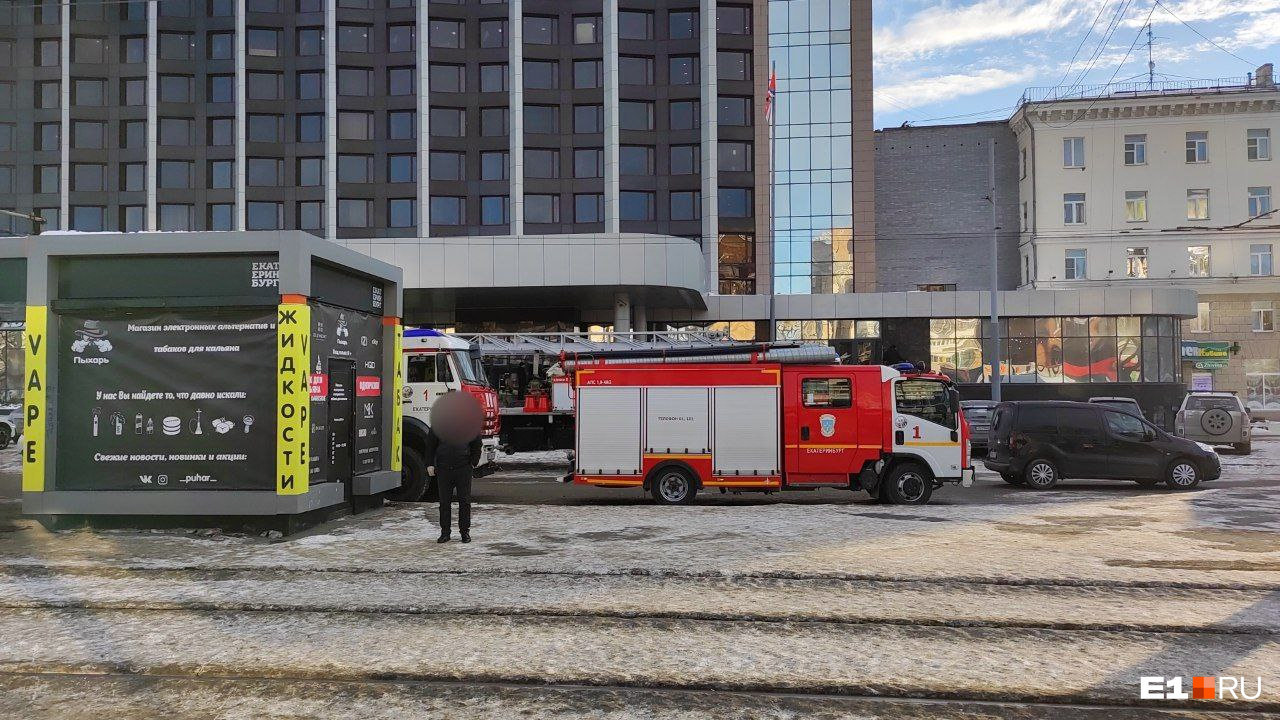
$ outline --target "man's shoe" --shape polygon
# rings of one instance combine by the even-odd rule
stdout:
[[[461,533],[461,543],[471,543],[471,537],[469,531],[465,531]]]
[[[446,533],[439,536],[437,543],[447,543],[450,539],[450,534]]]

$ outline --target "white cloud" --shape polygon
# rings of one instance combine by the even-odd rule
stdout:
[[[1079,15],[1096,12],[1099,0],[979,0],[972,4],[960,6],[947,2],[916,12],[899,28],[883,28],[876,31],[874,41],[877,61],[884,63],[898,62],[929,55],[934,52],[994,41],[1044,33],[1065,27]]]
[[[956,73],[917,79],[891,84],[878,84],[875,90],[875,102],[887,111],[900,111],[928,105],[943,100],[948,100],[1012,86],[1019,86],[1035,76],[1035,70],[1031,68],[1008,70],[1000,68],[987,68],[971,72]],[[1012,94],[1008,99],[1011,106],[1017,98]]]
[[[1212,21],[1239,14],[1258,14],[1280,10],[1280,0],[1164,0],[1163,4],[1170,12],[1157,8],[1152,16],[1152,23],[1157,24],[1177,23],[1181,20],[1190,23]],[[1132,28],[1145,24],[1146,13],[1130,14],[1124,23]]]
[[[1280,40],[1280,13],[1257,18],[1250,22],[1235,29],[1231,36],[1224,40],[1220,40],[1221,44],[1230,49],[1251,48],[1264,48],[1277,44]]]

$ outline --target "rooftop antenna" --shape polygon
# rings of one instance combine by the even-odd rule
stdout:
[[[1153,50],[1154,40],[1152,24],[1148,21],[1147,26],[1148,71],[1148,89],[1153,91],[1154,85],[1155,63],[1153,57]]]

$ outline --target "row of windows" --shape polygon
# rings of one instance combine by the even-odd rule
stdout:
[[[1266,161],[1272,158],[1270,129],[1246,129],[1245,142],[1246,158],[1251,161]],[[1197,164],[1209,162],[1209,133],[1205,131],[1188,131],[1185,135],[1185,163]],[[1147,165],[1148,143],[1147,134],[1126,134],[1124,139],[1123,164],[1127,166]],[[1086,165],[1086,139],[1082,137],[1063,137],[1063,168],[1083,169]],[[1026,149],[1022,153],[1022,176],[1026,177]]]
[[[525,59],[523,63],[524,89],[559,89],[561,81],[560,62],[556,60]],[[752,57],[749,51],[722,50],[717,52],[717,79],[727,81],[739,80],[746,81],[752,80]],[[619,83],[625,85],[653,85],[655,81],[653,58],[648,56],[619,56]],[[572,60],[572,88],[577,89],[590,89],[603,87],[603,60],[599,59]],[[668,85],[693,85],[699,82],[699,65],[697,56],[673,56],[668,61]]]
[[[1186,219],[1194,221],[1210,220],[1210,190],[1201,188],[1186,190]],[[1247,187],[1247,210],[1249,218],[1258,218],[1272,212],[1272,186]],[[1081,225],[1087,222],[1086,193],[1064,193],[1063,198],[1063,223],[1069,225]],[[1148,222],[1148,191],[1139,191],[1125,191],[1125,208],[1126,222]],[[1027,227],[1027,204],[1023,202],[1023,228]]]
[[[522,37],[525,44],[546,45],[561,45],[561,18],[556,16],[525,15],[522,19]],[[467,47],[466,22],[461,20],[433,19],[429,21],[428,42],[431,47],[457,49]],[[654,40],[654,12],[625,10],[618,13],[618,35],[621,40]],[[751,7],[726,5],[717,8],[717,32],[721,34],[750,35],[752,31]],[[699,38],[699,13],[695,10],[680,10],[667,11],[667,39],[676,40]],[[508,20],[500,18],[481,19],[478,24],[478,43],[481,48],[507,47],[509,40]],[[584,15],[571,18],[571,35],[573,44],[598,44],[602,42],[602,17],[594,15]]]
[[[557,149],[539,148],[526,148],[524,152],[525,178],[554,179],[562,177],[561,151]],[[656,173],[655,146],[623,145],[619,149],[619,170],[621,175],[650,176]],[[453,151],[432,151],[430,159],[430,179],[457,181],[466,181],[466,153]],[[750,142],[720,141],[718,145],[719,170],[729,172],[747,172],[752,170],[752,146]],[[572,153],[572,178],[599,178],[604,176],[604,148],[573,148]],[[669,150],[669,175],[695,175],[700,171],[700,147],[696,145],[673,145]],[[507,179],[510,153],[504,151],[481,152],[481,180]]]
[[[1270,300],[1256,300],[1251,302],[1250,310],[1251,330],[1256,333],[1276,331],[1276,311],[1275,302]],[[1197,307],[1197,316],[1190,324],[1190,331],[1194,333],[1207,333],[1212,331],[1211,302],[1198,302]]]
[[[1187,277],[1212,277],[1211,246],[1203,245],[1187,246],[1188,260]],[[1064,280],[1089,280],[1088,250],[1076,248],[1065,250]],[[1254,276],[1269,276],[1273,274],[1273,263],[1272,244],[1250,244],[1250,266],[1249,275]],[[1148,246],[1126,247],[1126,277],[1140,279],[1149,277]]]

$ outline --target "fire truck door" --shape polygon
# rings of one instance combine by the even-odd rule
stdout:
[[[853,379],[835,372],[814,371],[810,373],[795,373],[791,378],[789,406],[794,409],[795,425],[789,429],[787,443],[788,484],[846,484],[857,453],[857,417],[853,399]]]
[[[894,452],[917,456],[924,460],[936,477],[945,478],[960,477],[962,454],[959,423],[958,400],[949,386],[939,380],[924,378],[901,378],[894,383]]]

